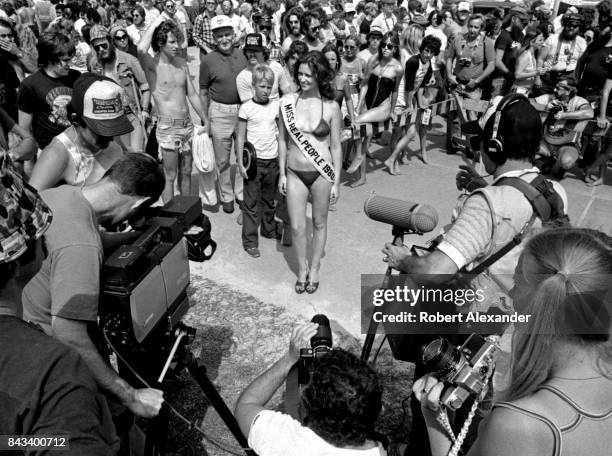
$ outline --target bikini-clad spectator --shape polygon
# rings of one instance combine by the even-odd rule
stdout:
[[[376,123],[390,119],[395,122],[398,115],[393,111],[397,101],[399,87],[404,71],[399,60],[400,56],[399,47],[400,41],[396,32],[390,32],[384,36],[377,55],[372,57],[366,68],[362,85],[359,104],[357,111],[359,115],[356,121],[358,124],[365,123]],[[358,180],[351,184],[352,188],[365,184],[366,180],[365,174],[368,137],[363,137],[361,143],[361,147],[358,146],[355,156],[347,172],[353,173],[360,168],[360,176]]]
[[[526,96],[532,92],[533,87],[537,73],[537,54],[543,46],[545,40],[548,36],[548,27],[545,25],[540,25],[537,29],[528,31],[525,36],[522,43],[521,50],[516,62],[516,66],[512,91]]]

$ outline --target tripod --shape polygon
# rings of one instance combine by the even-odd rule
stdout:
[[[149,346],[158,346],[157,354],[146,347],[134,356],[129,357],[132,368],[143,367],[139,371],[149,385],[160,387],[163,383],[164,378],[168,372],[178,374],[182,369],[186,368],[212,406],[217,412],[240,446],[248,456],[256,456],[256,453],[248,448],[248,443],[234,416],[206,374],[206,367],[197,360],[191,351],[190,346],[195,336],[196,330],[179,322],[174,331],[174,343],[164,363],[159,352],[159,346],[164,346],[158,339],[156,345],[151,341],[147,341]],[[169,409],[164,407],[158,416],[148,421],[145,433],[145,444],[143,456],[161,456],[165,450],[168,427]],[[135,372],[121,372],[126,365],[120,363],[120,371],[123,378],[130,379],[136,378]],[[154,377],[159,370],[161,363],[163,367],[158,378]],[[169,337],[165,333],[162,337]],[[161,356],[166,356],[162,352]]]
[[[361,359],[367,362],[369,359],[372,348],[377,331],[379,323],[374,320],[375,319],[371,317],[366,337],[362,348]],[[403,244],[405,234],[416,234],[411,232],[410,232],[399,226],[393,225],[392,230],[393,241],[391,242],[396,246],[402,246]],[[393,269],[389,266],[386,271],[384,278],[380,286],[380,289],[388,289],[392,278]]]

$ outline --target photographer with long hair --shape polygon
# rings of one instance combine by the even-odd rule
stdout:
[[[526,245],[515,272],[515,287],[512,294],[516,310],[531,316],[527,323],[516,326],[513,338],[513,354],[510,384],[504,395],[504,401],[498,402],[479,428],[478,438],[468,455],[583,455],[600,456],[609,455],[612,439],[612,353],[610,341],[610,295],[609,282],[612,271],[612,238],[598,231],[583,229],[562,228],[545,231],[532,238]],[[452,442],[437,420],[440,413],[439,399],[444,385],[430,374],[414,382],[413,391],[422,404],[433,455],[447,455]]]

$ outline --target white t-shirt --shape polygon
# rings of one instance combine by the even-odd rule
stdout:
[[[383,35],[393,30],[394,27],[397,22],[397,19],[393,13],[390,18],[387,18],[384,13],[380,13],[372,22],[370,26],[370,30],[377,27],[382,31]]]
[[[252,71],[246,68],[237,75],[236,83],[239,96],[242,103],[244,103],[254,96],[254,92],[252,86]],[[283,74],[283,68],[277,61],[269,61],[268,64],[274,73],[275,76],[270,97],[271,100],[279,100],[279,82]]]
[[[548,54],[544,63],[544,69],[547,71],[558,71],[563,72],[574,71],[578,60],[582,55],[587,47],[585,39],[579,35],[572,41],[568,41],[562,40],[559,46],[560,34],[553,34],[548,37],[544,43],[544,47],[548,48]]]
[[[256,415],[252,423],[248,437],[248,445],[260,456],[385,456],[386,452],[380,444],[375,448],[365,450],[338,448],[325,441],[309,428],[303,426],[296,420],[286,414],[270,410],[265,410]]]
[[[144,8],[144,5],[143,8],[145,12],[145,23],[147,28],[154,22],[157,17],[161,15],[160,11],[157,8],[153,7],[149,8],[151,9]]]
[[[271,100],[265,105],[259,104],[251,99],[240,106],[238,117],[247,121],[246,141],[250,142],[255,147],[257,158],[266,159],[274,159],[278,157],[278,132],[277,121],[279,113],[279,100]]]
[[[445,51],[447,46],[448,38],[442,30],[430,26],[425,29],[424,36],[432,35],[440,39],[441,43],[440,54],[432,60],[432,70],[436,71],[439,70],[438,58],[445,56]]]
[[[137,45],[139,42],[142,34],[146,28],[140,29],[137,28],[135,24],[131,24],[125,28],[128,35],[131,39],[134,45]]]

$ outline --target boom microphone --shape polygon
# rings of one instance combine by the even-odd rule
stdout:
[[[389,224],[402,229],[407,232],[422,234],[432,231],[436,226],[438,222],[438,215],[436,211],[433,207],[412,202],[382,196],[374,194],[367,199],[364,204],[364,211],[367,216],[374,220]]]

